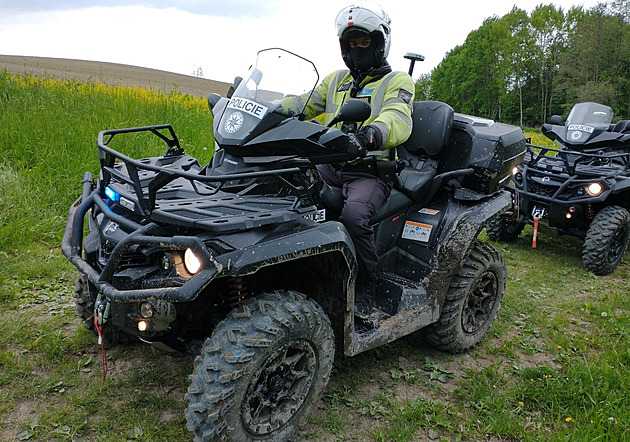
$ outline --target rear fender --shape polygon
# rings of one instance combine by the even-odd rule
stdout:
[[[472,203],[450,198],[443,209],[445,213],[436,238],[426,249],[431,254],[430,260],[431,272],[421,281],[426,291],[428,303],[422,308],[416,308],[411,311],[399,312],[368,333],[345,333],[344,354],[351,356],[372,349],[414,332],[438,320],[452,279],[463,264],[476,238],[487,223],[510,208],[513,200],[508,191],[501,190],[486,198]],[[416,247],[426,247],[419,243]]]
[[[507,211],[512,207],[512,196],[508,190],[501,190],[485,200],[471,205],[462,203],[456,200],[451,200],[447,206],[448,220],[441,230],[437,244],[435,265],[428,277],[426,286],[427,292],[436,294],[439,306],[442,306],[453,275],[460,269],[474,241],[486,225],[493,219]]]

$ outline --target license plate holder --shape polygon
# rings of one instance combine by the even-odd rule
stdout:
[[[544,207],[534,206],[531,212],[531,216],[534,218],[545,218],[547,214],[547,208]]]

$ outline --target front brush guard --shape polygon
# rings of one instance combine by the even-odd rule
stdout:
[[[216,261],[198,237],[192,236],[159,236],[160,227],[152,223],[143,226],[114,213],[104,201],[98,190],[91,190],[91,175],[88,171],[84,178],[84,194],[69,209],[68,219],[62,243],[62,252],[97,289],[111,301],[124,302],[136,302],[146,300],[161,300],[173,302],[185,302],[193,300],[201,291],[222,269],[222,265]],[[157,246],[164,249],[179,250],[190,248],[202,260],[202,270],[179,287],[171,287],[136,290],[118,290],[111,284],[116,264],[130,247],[136,245]],[[100,272],[89,264],[82,256],[82,246],[85,215],[93,206],[97,206],[108,219],[128,229],[134,231],[116,245],[107,263]]]

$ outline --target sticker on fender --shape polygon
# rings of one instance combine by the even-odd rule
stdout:
[[[424,242],[428,242],[430,237],[431,232],[433,227],[431,225],[410,221],[406,221],[402,234],[402,238],[410,240]]]
[[[318,222],[324,222],[326,219],[326,210],[324,209],[320,209],[312,213],[304,215],[303,217],[311,221]]]
[[[419,213],[429,215],[434,216],[440,213],[440,211],[439,210],[426,208],[421,208],[423,209],[419,210]]]

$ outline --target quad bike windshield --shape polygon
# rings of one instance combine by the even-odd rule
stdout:
[[[566,141],[572,144],[582,144],[592,139],[592,136],[607,130],[612,122],[613,112],[611,108],[601,104],[589,102],[575,104],[567,118],[566,127],[567,132],[566,137]]]
[[[630,135],[624,130],[618,129],[611,124],[614,115],[612,109],[608,106],[592,102],[582,102],[574,105],[566,121],[566,125],[563,125],[561,117],[553,116],[550,124],[543,124],[542,131],[544,135],[557,142],[562,149],[566,148],[590,153],[602,150],[619,149],[627,149],[630,142]]]
[[[566,123],[570,131],[572,125],[583,125],[588,126],[593,129],[607,130],[612,120],[613,116],[613,112],[611,108],[601,104],[590,102],[583,103],[579,103],[574,105],[567,119]]]
[[[234,142],[242,141],[248,139],[259,127],[263,130],[278,121],[278,117],[297,116],[303,114],[306,105],[319,79],[317,71],[313,63],[297,55],[283,49],[264,49],[258,53],[256,63],[251,68],[244,80],[240,82],[215,127],[219,135]]]

